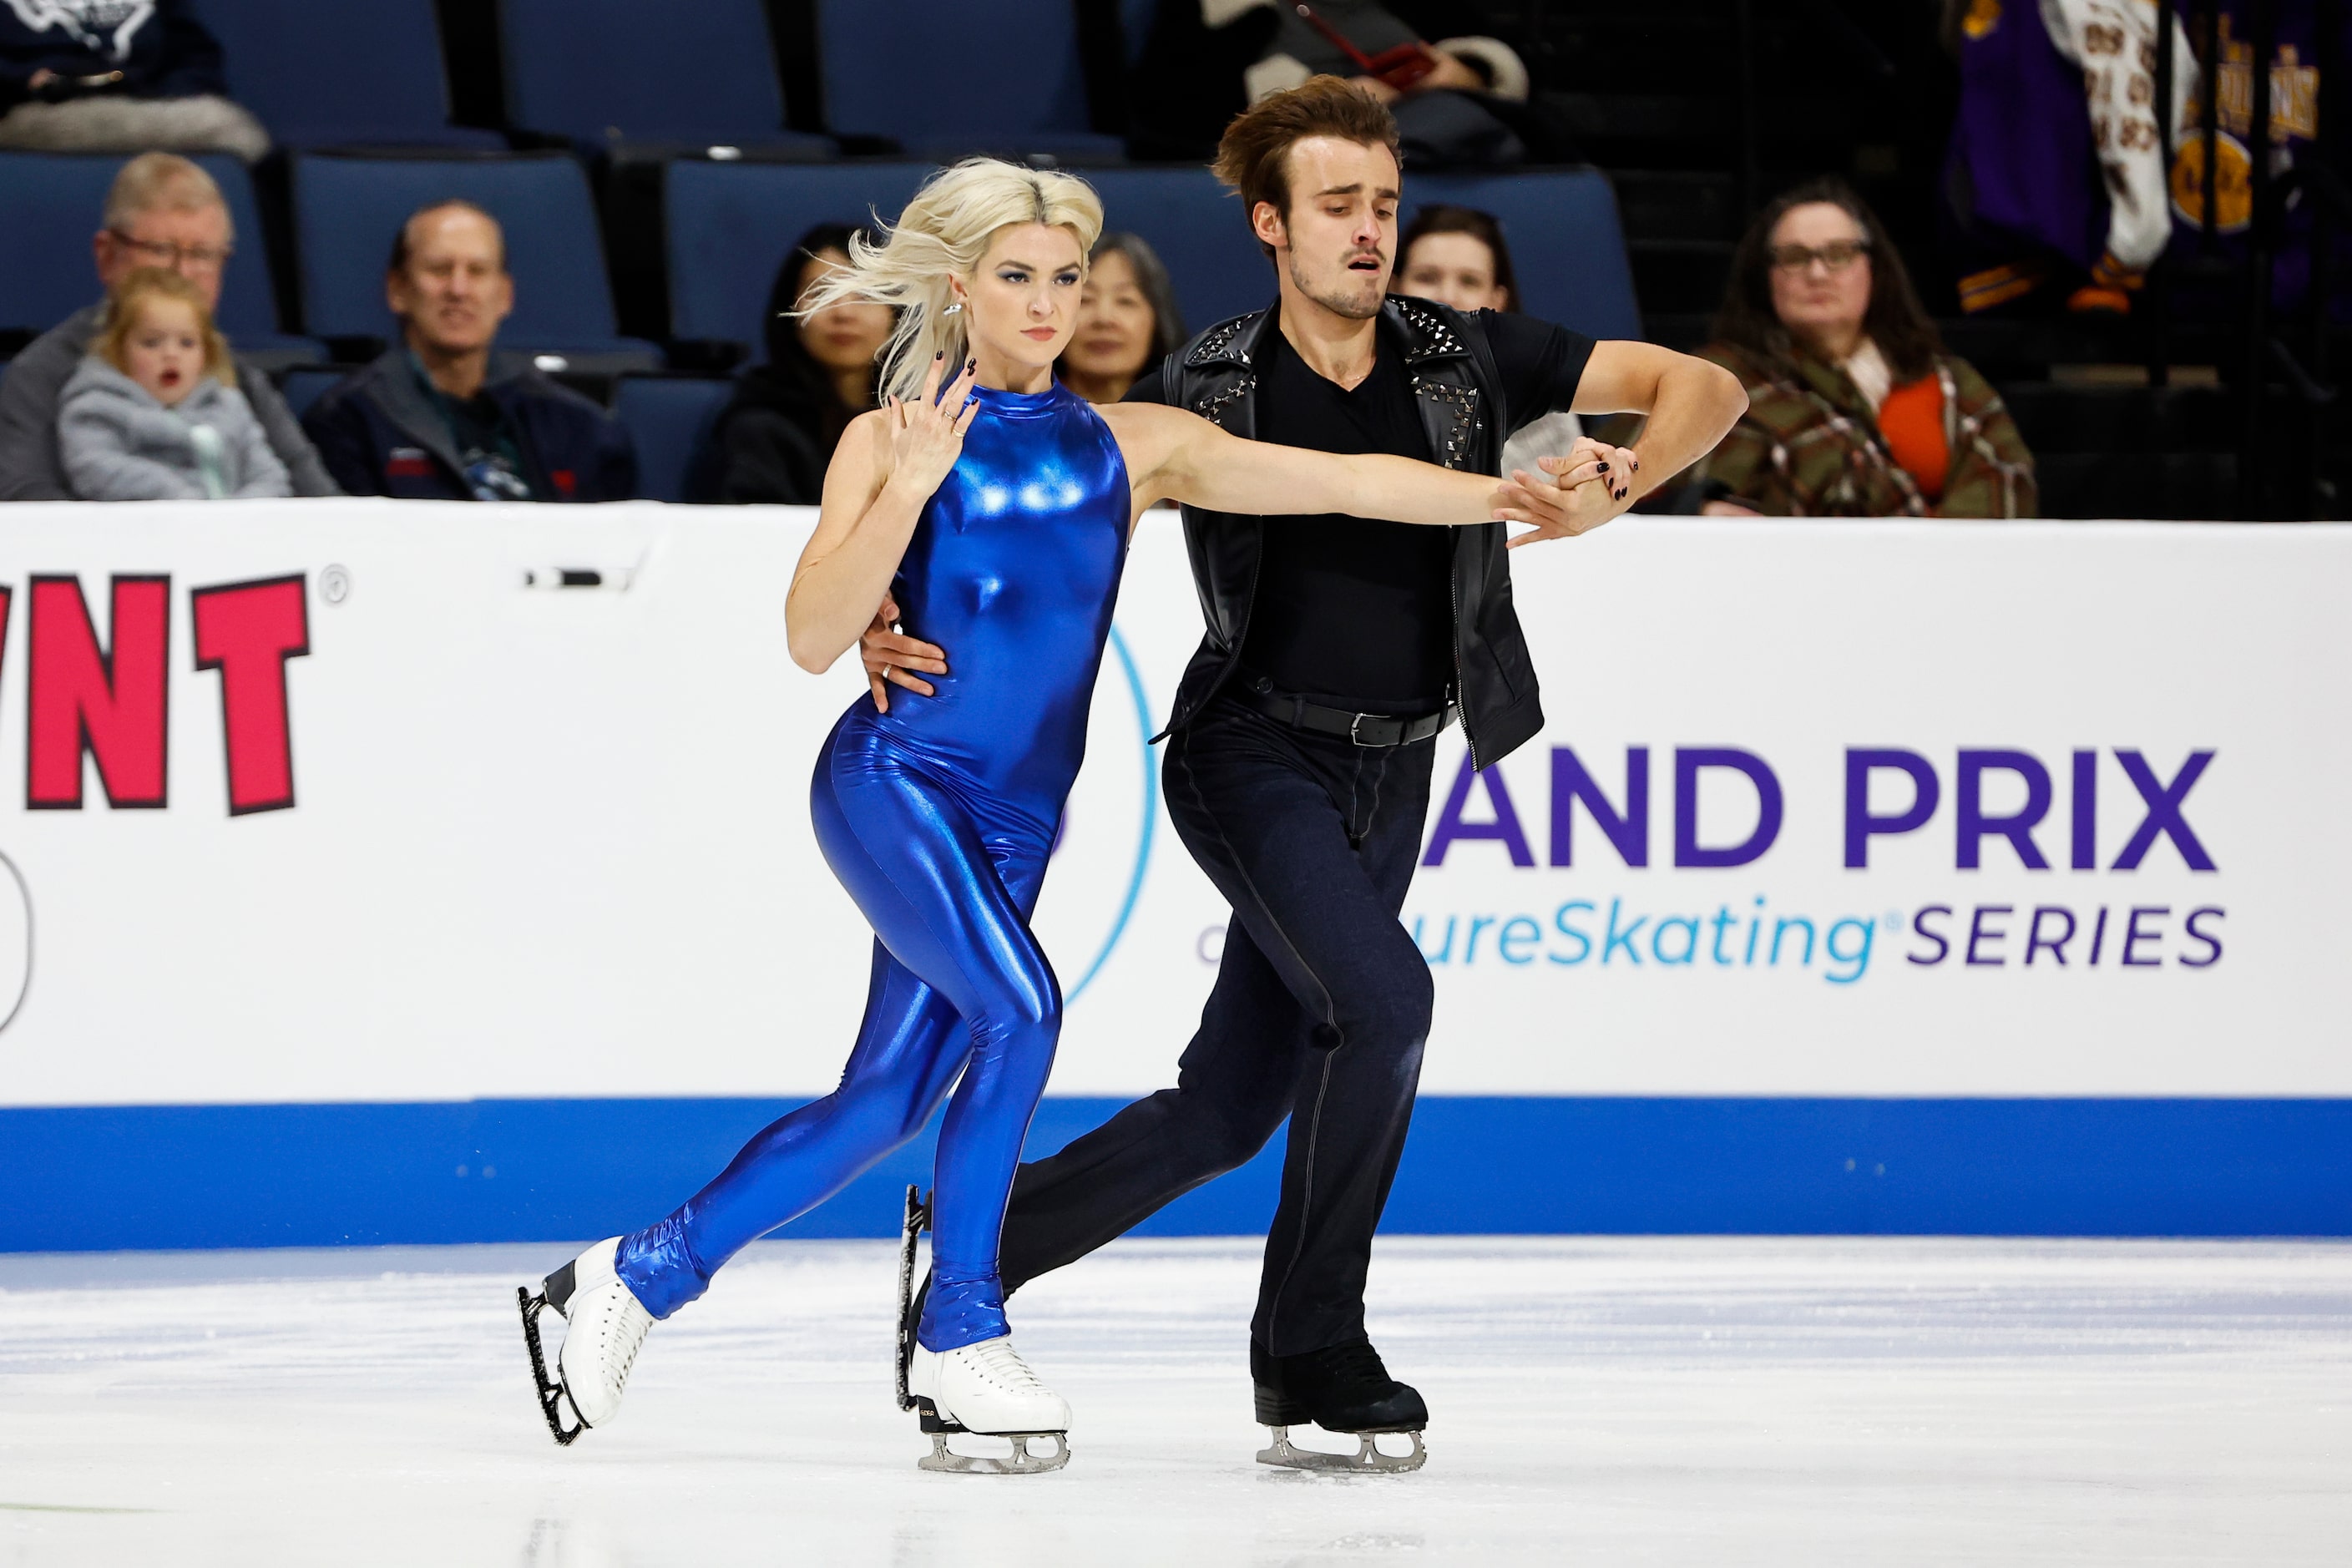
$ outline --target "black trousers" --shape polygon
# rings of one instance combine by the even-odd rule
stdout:
[[[1426,963],[1397,920],[1419,856],[1435,742],[1377,750],[1300,731],[1220,698],[1168,742],[1162,785],[1179,836],[1234,910],[1214,987],[1180,1065],[1178,1086],[1139,1100],[1055,1155],[1020,1167],[1004,1224],[1001,1268],[1008,1289],[1072,1261],[1127,1231],[1171,1200],[1253,1158],[1287,1115],[1291,1122],[1279,1205],[1269,1235],[1253,1336],[1275,1355],[1298,1354],[1361,1337],[1370,1245],[1403,1148],[1431,1018],[1433,987]]]

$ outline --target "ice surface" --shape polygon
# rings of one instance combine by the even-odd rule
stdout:
[[[569,1255],[560,1247],[0,1258],[0,1565],[378,1563],[603,1568],[646,1564],[1233,1564],[2327,1563],[2352,1563],[2352,1245],[1868,1240],[1395,1238],[1383,1240],[1374,1269],[1372,1331],[1395,1370],[1423,1388],[1434,1412],[1427,1468],[1398,1477],[1310,1477],[1256,1467],[1244,1357],[1257,1248],[1226,1240],[1120,1244],[1015,1299],[1019,1342],[1077,1412],[1069,1468],[1040,1478],[940,1477],[914,1468],[927,1444],[890,1403],[887,1342],[896,1262],[887,1243],[764,1243],[649,1340],[619,1422],[559,1451],[531,1401],[512,1290]]]

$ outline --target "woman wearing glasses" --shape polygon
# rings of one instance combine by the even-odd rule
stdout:
[[[1699,468],[1704,512],[1710,515],[2018,517],[2034,515],[2037,498],[2031,455],[2001,399],[1972,366],[1947,353],[1875,216],[1843,182],[1832,178],[1801,184],[1766,206],[1740,242],[1712,343],[1702,352],[1741,377],[1749,396],[1749,411]]]

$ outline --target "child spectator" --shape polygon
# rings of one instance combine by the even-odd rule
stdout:
[[[132,271],[111,302],[108,326],[67,386],[60,404],[58,439],[64,464],[76,500],[117,500],[283,497],[293,493],[288,468],[276,456],[249,405],[235,386],[236,370],[226,342],[215,329],[200,291],[179,274],[159,268]]]

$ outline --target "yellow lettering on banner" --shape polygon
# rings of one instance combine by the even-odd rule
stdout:
[[[2298,49],[2293,46],[2282,46],[2272,73],[2272,141],[2284,143],[2290,136],[2311,140],[2317,136],[2316,115],[2319,71],[2316,67],[2300,65]]]
[[[1979,40],[1990,35],[1999,26],[2002,15],[2000,0],[1971,0],[1971,5],[1961,24],[1964,35],[1970,40]]]
[[[2243,142],[2226,133],[2215,137],[2217,231],[2227,235],[2243,232],[2250,226],[2252,208],[2251,158]],[[2200,136],[2184,141],[2174,158],[2169,184],[2173,209],[2185,223],[2202,227],[2204,208],[2205,140]]]
[[[2271,108],[2270,140],[2282,145],[2292,139],[2315,140],[2317,134],[2316,117],[2319,68],[2302,64],[2297,46],[2281,45],[2270,72]],[[2242,138],[2250,133],[2252,123],[2252,45],[2231,37],[2231,18],[2225,13],[2219,21],[2223,62],[2216,87],[2217,116],[2224,132]],[[2201,102],[2191,94],[2183,129],[2201,123]]]

